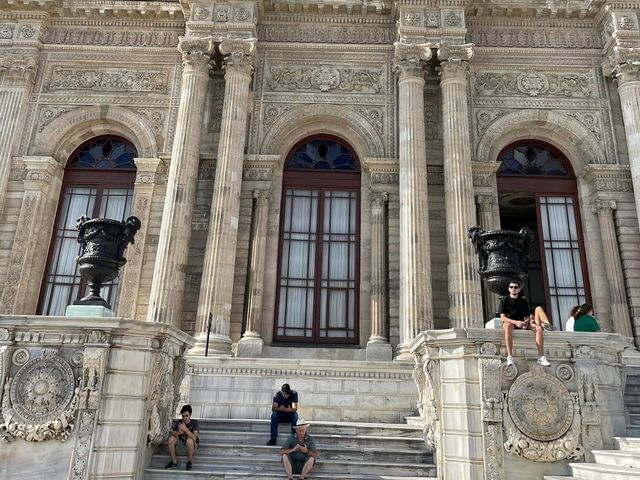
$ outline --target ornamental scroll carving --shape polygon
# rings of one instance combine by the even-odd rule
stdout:
[[[260,41],[273,42],[350,44],[371,44],[386,45],[392,43],[395,36],[394,29],[388,26],[362,26],[342,25],[338,26],[324,25],[298,24],[295,28],[291,28],[287,25],[279,25],[259,24],[257,28],[258,37]]]
[[[50,74],[46,87],[46,91],[71,90],[95,90],[104,91],[137,92],[168,93],[168,72],[143,70],[138,71],[119,68],[80,68],[54,67]]]
[[[165,354],[158,354],[155,364],[155,368],[152,375],[151,383],[153,390],[150,397],[150,403],[149,426],[147,434],[147,441],[148,445],[158,445],[168,436],[173,409],[174,399],[173,370],[174,367],[172,358]]]
[[[477,94],[483,96],[527,96],[532,97],[543,96],[577,98],[594,98],[597,94],[593,76],[589,73],[582,74],[566,73],[559,74],[551,73],[544,73],[533,70],[529,70],[525,72],[481,72],[473,74],[473,85]]]
[[[438,384],[437,373],[437,365],[435,361],[431,359],[427,359],[424,364],[417,363],[413,371],[413,377],[418,390],[418,399],[417,406],[424,424],[423,431],[423,437],[427,446],[434,449],[437,448],[439,433],[439,418],[437,408],[438,400],[436,392],[436,388]]]
[[[384,89],[384,77],[382,68],[377,69],[323,65],[315,67],[285,65],[274,65],[267,68],[267,85],[270,91],[316,91],[327,92],[331,91],[346,92],[379,93]]]
[[[503,414],[506,439],[504,446],[506,452],[537,462],[553,462],[561,460],[576,459],[584,455],[584,449],[580,442],[581,421],[578,394],[568,391],[563,382],[539,369],[535,369],[518,377],[511,386],[508,392],[503,393],[504,401]]]
[[[4,421],[0,426],[0,437],[7,441],[12,441],[18,438],[28,441],[37,442],[53,439],[64,441],[68,439],[73,429],[74,417],[78,407],[79,393],[71,366],[53,350],[43,349],[41,355],[25,363],[17,372],[14,378],[7,378],[2,399],[2,416]]]

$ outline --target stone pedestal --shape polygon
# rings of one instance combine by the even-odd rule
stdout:
[[[115,312],[112,310],[103,306],[97,305],[68,305],[65,311],[65,316],[70,317],[98,317],[102,318],[109,317],[115,317]]]
[[[412,343],[411,350],[416,358],[414,376],[420,396],[419,407],[425,426],[425,441],[437,450],[439,479],[489,480],[494,479],[528,480],[549,475],[567,475],[569,462],[591,459],[591,449],[614,448],[612,436],[624,436],[626,432],[623,399],[622,353],[629,345],[628,340],[616,334],[551,332],[545,334],[545,354],[551,363],[550,367],[538,366],[533,332],[525,331],[514,332],[514,366],[506,366],[502,330],[478,329],[423,331]]]
[[[3,390],[0,424],[0,437],[9,442],[0,448],[0,462],[3,478],[87,479],[92,478],[139,478],[151,447],[166,439],[170,422],[174,415],[180,386],[185,372],[184,354],[193,343],[192,337],[168,325],[115,318],[28,317],[2,316],[0,320],[0,386]]]

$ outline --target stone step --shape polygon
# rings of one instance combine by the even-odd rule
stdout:
[[[627,374],[626,380],[626,384],[629,385],[629,384],[640,385],[640,374],[633,373],[631,374]]]
[[[401,476],[423,476],[432,477],[436,475],[435,465],[430,464],[392,463],[335,459],[320,459],[313,472],[328,474],[339,475],[341,479],[343,474],[356,474],[363,475],[375,473],[380,475]],[[220,456],[215,458],[195,454],[194,459],[194,472],[214,474],[221,471],[228,472],[233,470],[250,476],[255,472],[262,472],[276,474],[283,471],[280,458],[275,454],[270,457],[261,457],[255,461],[241,461],[236,455],[226,456]],[[161,470],[169,459],[165,456],[154,455],[149,470]],[[185,465],[186,457],[179,455],[178,460],[179,465]]]
[[[627,436],[630,437],[636,437],[636,438],[640,437],[640,426],[627,425]]]
[[[640,476],[640,470],[634,468],[624,467],[616,467],[608,465],[601,465],[590,463],[571,463],[570,466],[573,476],[583,480],[637,480]]]
[[[338,447],[360,446],[361,447],[382,447],[396,449],[424,450],[425,446],[423,439],[416,437],[405,437],[383,436],[379,435],[371,436],[362,435],[358,436],[334,434],[319,434],[312,432],[314,438],[319,447],[327,446]],[[205,430],[200,433],[201,446],[211,444],[223,439],[225,443],[231,443],[239,445],[265,445],[270,436],[268,432],[242,432],[218,430]],[[288,432],[280,431],[278,438],[278,445],[283,443],[289,434]]]
[[[632,453],[640,456],[640,438],[628,437],[614,437],[613,440],[615,445],[621,452],[628,453]]]
[[[422,438],[422,429],[418,426],[399,424],[371,423],[354,423],[328,422],[312,421],[310,432],[312,435],[321,434],[337,434],[365,436],[386,436]],[[202,431],[209,430],[219,430],[241,432],[266,432],[267,436],[270,429],[270,420],[240,419],[198,419]],[[279,432],[285,433],[287,430],[287,423],[280,428]]]
[[[576,477],[566,476],[555,476],[557,475],[549,476],[548,475],[543,477],[544,480],[565,480],[574,478]]]
[[[421,451],[416,450],[396,449],[381,447],[374,448],[357,446],[341,447],[318,444],[317,445],[323,459],[409,463],[420,464],[433,462],[433,455],[425,450]],[[270,446],[244,445],[232,443],[203,443],[198,448],[198,457],[215,462],[219,457],[238,456],[236,457],[268,460],[273,459],[280,447]],[[166,458],[170,455],[166,445],[159,449],[158,455]]]
[[[607,450],[593,450],[592,452],[595,458],[596,463],[600,465],[608,465],[638,469],[640,469],[640,457],[637,453],[622,452]],[[637,475],[640,475],[640,470],[639,470]]]
[[[640,384],[634,383],[627,383],[624,391],[625,395],[631,394],[629,395],[636,395],[640,394]]]
[[[185,480],[231,480],[244,479],[267,480],[282,480],[284,477],[284,470],[278,473],[264,472],[251,472],[250,474],[234,471],[205,472],[194,470],[190,471],[176,470],[148,469],[145,473],[145,480],[172,480],[176,479]],[[424,480],[437,480],[437,477],[412,476],[397,476],[370,474],[369,475],[351,474],[342,474],[339,478],[334,474],[327,474],[319,473],[314,470],[311,476],[314,480]],[[298,479],[300,475],[294,475],[294,478]]]
[[[629,421],[629,425],[636,426],[640,426],[640,414],[637,414],[629,413],[628,417]]]

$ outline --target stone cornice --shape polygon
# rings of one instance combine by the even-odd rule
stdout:
[[[297,0],[295,3],[288,0],[262,0],[260,3],[260,10],[267,13],[276,13],[281,12],[285,13],[304,12],[309,12],[313,13],[320,12],[331,15],[336,13],[361,15],[362,14],[388,14],[394,9],[394,2],[391,0]]]
[[[176,1],[145,1],[111,0],[94,1],[88,0],[62,0],[62,12],[68,12],[72,15],[79,15],[91,18],[97,17],[100,18],[110,17],[119,18],[157,19],[162,18],[168,19],[183,18],[183,9],[180,3]]]
[[[632,192],[633,190],[629,165],[615,165],[601,164],[599,165],[593,164],[587,166],[583,172],[582,177],[588,184],[592,185],[597,192]]]

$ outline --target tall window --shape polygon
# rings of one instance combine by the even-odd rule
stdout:
[[[544,305],[557,328],[563,328],[570,310],[574,305],[583,303],[589,299],[589,293],[584,250],[578,206],[576,180],[570,164],[564,156],[552,146],[537,141],[510,145],[499,154],[498,185],[502,228],[517,230],[526,225],[534,232],[535,246],[530,251],[529,268],[530,274],[527,284],[526,293],[532,305]]]
[[[80,245],[77,240],[76,220],[84,214],[91,218],[99,217],[123,220],[131,214],[135,176],[135,165],[133,160],[137,153],[134,146],[125,139],[114,137],[97,137],[83,144],[71,155],[65,170],[62,193],[56,218],[55,228],[49,252],[46,273],[41,291],[38,312],[44,315],[63,315],[67,306],[87,294],[87,287],[78,272],[76,258],[80,252]],[[102,288],[101,295],[114,309],[117,303],[118,283],[117,279]]]
[[[360,173],[358,160],[352,150],[339,139],[333,137],[309,138],[293,148],[285,164],[282,196],[277,300],[274,339],[278,341],[288,341],[308,343],[358,343],[360,185]]]

